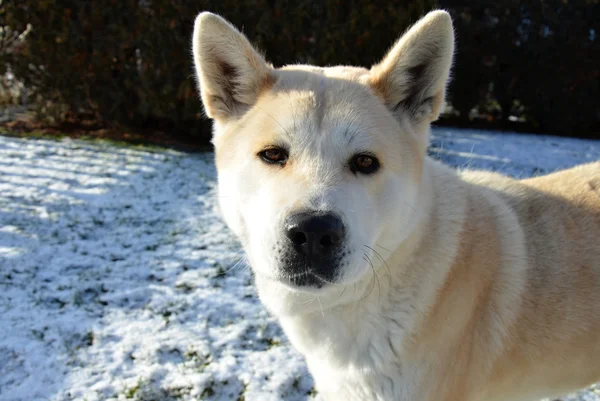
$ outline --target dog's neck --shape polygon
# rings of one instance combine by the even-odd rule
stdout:
[[[464,208],[453,194],[460,190],[460,180],[455,172],[426,157],[421,183],[422,187],[420,203],[423,211],[413,233],[394,250],[381,250],[378,257],[381,261],[375,274],[369,275],[345,291],[354,292],[351,302],[309,314],[280,318],[281,324],[295,347],[305,355],[309,364],[326,363],[337,369],[352,366],[358,369],[383,370],[402,359],[407,343],[418,337],[419,328],[428,315],[428,311],[435,303],[438,289],[442,287],[449,271],[437,266],[450,266],[460,244],[451,242],[458,237],[464,220]],[[374,345],[385,348],[377,350]]]

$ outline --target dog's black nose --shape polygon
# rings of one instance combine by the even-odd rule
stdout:
[[[315,262],[333,256],[340,247],[344,236],[344,226],[340,218],[330,213],[308,212],[303,212],[291,216],[286,220],[285,225],[286,235],[292,243],[295,250],[306,258],[310,262]]]

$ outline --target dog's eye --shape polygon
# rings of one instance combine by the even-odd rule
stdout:
[[[265,162],[269,164],[281,164],[281,165],[285,164],[288,158],[287,150],[277,147],[272,147],[274,148],[269,148],[262,151],[258,153],[258,156]]]
[[[350,164],[350,168],[353,173],[372,174],[376,172],[379,168],[380,164],[377,158],[371,155],[367,154],[356,154],[351,160]]]

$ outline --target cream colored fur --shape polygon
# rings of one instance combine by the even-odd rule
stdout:
[[[600,162],[541,177],[519,181],[488,172],[457,172],[425,156],[430,123],[439,115],[453,54],[452,21],[446,12],[430,12],[398,41],[381,63],[368,70],[354,67],[324,68],[296,65],[274,70],[233,26],[214,14],[201,13],[196,21],[193,43],[199,86],[207,115],[213,119],[221,208],[227,223],[242,242],[254,271],[261,300],[279,319],[292,344],[305,356],[319,393],[328,401],[378,400],[435,401],[532,400],[564,394],[600,380]],[[339,280],[320,289],[297,288],[287,282],[273,254],[274,247],[283,241],[282,222],[291,213],[306,208],[339,212],[346,226],[351,254],[343,257],[346,264]],[[353,175],[348,168],[348,158],[361,151],[372,151],[381,161],[381,170],[371,176]],[[256,155],[270,144],[288,148],[290,157],[285,167],[267,166]]]

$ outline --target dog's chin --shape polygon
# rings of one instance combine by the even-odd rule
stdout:
[[[256,274],[273,285],[282,287],[287,291],[294,293],[303,293],[315,295],[325,295],[329,293],[338,293],[348,286],[356,284],[364,280],[370,270],[365,269],[362,271],[346,272],[351,274],[342,275],[334,280],[322,278],[318,273],[308,273],[291,275],[283,273],[280,273],[273,276]]]
[[[331,283],[315,274],[310,273],[291,275],[281,274],[276,277],[268,278],[267,279],[284,287],[288,290],[293,292],[320,293],[328,290],[327,289],[336,285],[335,283]]]
[[[309,293],[321,292],[330,287],[335,287],[338,283],[339,273],[340,269],[343,264],[343,260],[335,258],[326,259],[318,261],[314,264],[308,264],[307,261],[294,254],[287,254],[283,259],[278,261],[272,278],[289,289],[300,292],[311,292]]]
[[[280,285],[289,291],[302,293],[319,294],[324,294],[328,292],[333,292],[348,285],[351,285],[364,279],[366,273],[372,271],[362,263],[358,263],[358,261],[342,259],[333,263],[334,269],[330,271],[319,270],[317,267],[275,264],[273,274],[265,274],[258,271],[256,273],[266,280],[276,285]]]
[[[324,314],[330,308],[349,303],[354,302],[362,297],[372,289],[372,285],[368,279],[368,274],[359,275],[331,283],[319,282],[318,278],[310,278],[297,284],[283,276],[277,277],[256,273],[255,280],[260,298],[263,303],[272,313],[281,318],[299,316],[313,313]]]
[[[292,317],[314,313],[321,313],[329,308],[329,298],[337,298],[340,292],[335,285],[331,284],[306,285],[304,282],[300,285],[294,283],[289,280],[282,277],[278,278],[256,274],[255,279],[260,299],[269,311],[280,318]]]

